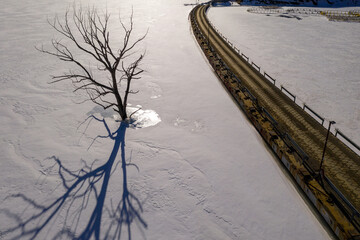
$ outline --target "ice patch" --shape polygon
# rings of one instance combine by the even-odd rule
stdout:
[[[154,96],[149,97],[152,99],[156,99],[160,97],[161,97],[161,95],[158,95]]]
[[[135,107],[130,107],[128,106],[132,104],[128,104],[127,111],[128,116],[131,116],[130,122],[130,126],[134,128],[145,128],[147,127],[154,126],[160,122],[161,122],[161,120],[158,114],[153,110],[143,110],[139,104]],[[95,106],[92,110],[87,113],[88,116],[92,115],[99,114],[104,118],[111,118],[115,120],[116,121],[120,121],[121,119],[119,115],[112,109],[104,109],[100,106]]]
[[[132,127],[137,128],[144,128],[152,126],[154,126],[160,122],[161,122],[161,120],[159,116],[155,111],[151,110],[145,110],[137,108],[132,107],[128,107],[127,110],[129,115],[132,115],[130,114],[134,113],[131,117],[130,124]]]
[[[154,99],[156,99],[161,97],[162,95],[162,91],[161,87],[157,84],[153,82],[147,82],[146,84],[147,88],[151,90],[151,97],[149,98]]]

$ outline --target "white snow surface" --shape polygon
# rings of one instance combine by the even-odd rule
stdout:
[[[123,17],[128,16],[133,6],[136,35],[150,30],[142,46],[147,51],[142,67],[146,70],[141,79],[133,83],[133,89],[141,92],[130,97],[131,106],[141,105],[142,109],[138,114],[144,116],[148,125],[141,121],[126,130],[124,153],[120,147],[116,161],[112,167],[103,208],[100,238],[104,239],[111,220],[115,227],[122,226],[121,239],[129,239],[126,221],[112,219],[109,213],[121,202],[123,191],[123,172],[121,168],[121,155],[125,156],[127,167],[127,184],[129,192],[140,201],[133,204],[139,216],[135,216],[131,225],[131,239],[284,239],[330,239],[328,235],[285,175],[259,135],[233,102],[211,70],[192,35],[188,18],[191,7],[183,5],[192,1],[138,0],[84,1],[84,5],[96,4],[99,10],[107,9],[112,15],[110,26],[113,37],[121,34],[117,18],[119,11]],[[89,102],[78,104],[87,97],[83,94],[74,94],[72,83],[48,84],[51,75],[60,74],[72,67],[49,56],[35,51],[34,46],[48,46],[52,37],[59,38],[46,21],[57,13],[61,16],[72,1],[57,0],[19,1],[3,0],[0,12],[0,126],[0,239],[10,239],[21,232],[5,233],[6,230],[40,213],[43,208],[65,193],[55,158],[70,171],[75,171],[87,165],[93,169],[107,162],[115,142],[109,138],[95,137],[107,135],[103,122],[87,119],[92,114],[100,119],[104,119],[112,131],[116,131],[120,123],[114,120],[112,112],[106,112]],[[67,199],[75,201],[72,207],[68,204],[61,207],[52,219],[35,239],[52,239],[58,234],[77,234],[82,233],[96,202],[92,192],[87,205],[72,196]],[[48,213],[40,220],[31,221],[27,229],[38,227]],[[83,207],[83,213],[77,221],[75,217],[79,207]],[[94,185],[99,192],[104,178]],[[141,224],[139,217],[146,222],[147,227]],[[70,174],[65,174],[65,179],[71,178]],[[70,235],[61,236],[66,240]]]
[[[339,22],[329,21],[325,16],[290,13],[286,14],[263,14],[251,13],[247,11],[251,6],[235,6],[226,8],[222,7],[210,8],[208,15],[209,19],[218,30],[243,53],[259,66],[262,73],[265,72],[276,79],[278,87],[283,86],[297,97],[297,103],[302,107],[304,103],[325,119],[325,128],[329,120],[334,120],[337,124],[332,128],[333,132],[337,128],[356,143],[360,145],[360,70],[359,66],[360,60],[360,30],[359,23]],[[340,11],[359,10],[359,7],[345,8],[315,8],[316,10],[331,11]],[[308,9],[303,7],[292,7],[293,8]],[[284,7],[285,11],[291,7]]]

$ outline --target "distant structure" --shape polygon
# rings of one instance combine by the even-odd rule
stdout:
[[[212,6],[231,6],[231,4],[229,0],[212,0],[211,3]]]
[[[286,6],[301,6],[314,7],[312,6],[321,7],[353,7],[360,6],[360,0],[236,0],[237,3],[241,5],[252,5],[250,6],[257,5],[267,5]],[[215,0],[211,2],[224,2],[222,1]]]

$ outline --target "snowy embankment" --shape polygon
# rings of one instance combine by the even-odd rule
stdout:
[[[359,66],[360,52],[360,32],[359,23],[337,22],[330,21],[324,16],[293,13],[265,14],[250,13],[246,10],[252,7],[237,6],[229,8],[210,8],[208,15],[214,26],[238,48],[264,71],[275,79],[278,86],[282,85],[297,97],[298,105],[306,104],[327,120],[333,120],[337,123],[333,129],[338,128],[347,136],[359,145],[360,141],[360,70]],[[347,11],[351,9],[359,10],[360,8],[341,8],[336,10],[341,11]],[[318,10],[335,10],[331,9],[314,8]]]
[[[260,5],[267,6],[298,6],[305,7],[303,6],[312,7],[332,7],[330,8],[346,7],[359,6],[360,4],[359,0],[330,0],[332,1],[326,0],[244,0],[240,2],[243,4],[241,5],[262,6]]]
[[[189,26],[188,17],[191,7],[183,5],[188,1],[116,1],[82,1],[91,4],[96,3],[100,10],[108,9],[112,13],[111,26],[113,36],[120,35],[117,17],[119,9],[123,17],[128,16],[133,5],[136,34],[143,34],[149,27],[149,32],[143,46],[148,51],[142,67],[146,70],[142,79],[133,83],[133,89],[141,91],[129,100],[133,106],[140,105],[146,110],[154,110],[162,120],[155,125],[146,127],[145,123],[156,123],[158,117],[153,111],[149,119],[126,130],[124,154],[127,163],[127,188],[140,202],[133,202],[138,214],[148,224],[146,229],[137,216],[131,226],[133,239],[328,239],[329,237],[282,171],[257,132],[235,105],[209,67],[194,40]],[[45,21],[47,17],[51,18],[57,13],[62,14],[70,1],[55,1],[45,0],[20,2],[4,0],[0,12],[0,86],[0,150],[1,154],[0,165],[0,239],[9,239],[11,234],[3,235],[4,230],[16,226],[17,221],[35,217],[43,208],[65,192],[59,173],[58,163],[73,171],[85,166],[99,167],[108,160],[114,144],[110,138],[94,138],[99,135],[107,135],[103,122],[85,120],[92,114],[105,120],[113,132],[119,125],[110,114],[88,102],[77,104],[87,97],[83,94],[72,94],[73,86],[67,83],[49,85],[50,75],[58,74],[68,70],[69,66],[35,50],[33,46],[48,45],[51,38],[58,37]],[[97,203],[91,193],[87,205],[73,196],[66,196],[74,205],[64,205],[36,239],[51,239],[56,234],[81,233]],[[112,210],[124,198],[121,158],[119,153],[118,160],[114,163],[108,185],[103,209],[96,210],[102,212],[102,239],[112,220],[115,227],[122,226],[122,239],[127,239],[127,223],[111,217]],[[29,228],[41,226],[37,220],[30,223]],[[100,177],[96,187],[99,191],[103,179]],[[8,197],[14,194],[23,194],[24,198],[18,197]],[[139,203],[142,207],[143,213],[137,207]],[[68,173],[65,178],[73,178]]]

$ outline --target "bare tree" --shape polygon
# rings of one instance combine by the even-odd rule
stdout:
[[[136,46],[146,37],[147,33],[133,41],[131,37],[133,32],[133,11],[131,14],[128,26],[119,18],[120,23],[123,31],[122,42],[115,48],[110,38],[109,23],[110,15],[107,11],[101,16],[95,8],[83,9],[74,5],[71,13],[67,10],[62,21],[56,16],[52,21],[48,21],[51,26],[67,40],[70,40],[70,45],[64,43],[60,40],[52,39],[52,50],[47,50],[42,47],[37,49],[42,52],[56,57],[62,61],[69,62],[76,66],[77,68],[61,75],[53,76],[53,83],[70,80],[74,84],[75,88],[74,92],[81,90],[87,92],[90,100],[106,109],[112,107],[120,116],[123,121],[128,118],[126,108],[129,94],[137,93],[137,91],[132,91],[131,86],[132,80],[141,78],[140,74],[144,71],[140,68],[140,64],[144,57],[144,52],[134,57]],[[91,70],[93,66],[89,66],[76,55],[73,47],[88,56],[96,62],[97,71],[105,73],[106,77],[95,77]],[[126,84],[121,94],[120,86]]]

